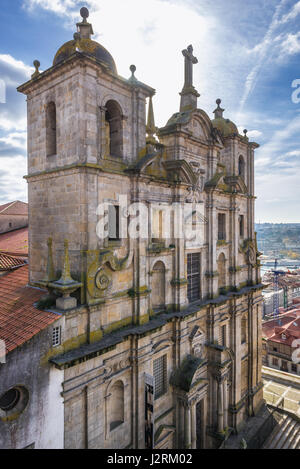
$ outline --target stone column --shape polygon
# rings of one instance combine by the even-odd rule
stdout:
[[[99,108],[99,141],[100,139],[99,143],[98,152],[101,160],[105,155],[106,145],[106,137],[105,120],[106,110],[108,110],[104,107],[102,106],[100,107]]]
[[[218,409],[217,413],[218,417],[218,431],[219,433],[223,431],[224,427],[224,418],[223,420],[224,414],[224,407],[223,390],[222,379],[218,377],[217,382],[217,395]]]
[[[201,432],[202,448],[205,449],[206,449],[206,436],[207,418],[207,395],[205,395],[205,396],[202,400],[202,406],[201,413],[202,417],[201,428]]]
[[[189,405],[187,403],[185,406],[185,414],[184,425],[184,445],[186,449],[189,449],[191,446],[191,410]]]
[[[191,447],[192,449],[196,449],[197,447],[197,440],[196,427],[197,423],[196,418],[196,402],[193,402],[191,408]]]
[[[228,426],[228,390],[227,379],[224,379],[223,386],[223,390],[224,398],[223,396],[224,404],[224,417],[223,422],[224,428],[227,428]]]

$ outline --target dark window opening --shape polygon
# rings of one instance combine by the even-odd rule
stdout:
[[[238,170],[240,178],[241,176],[244,180],[245,178],[245,164],[244,159],[241,155],[239,158]]]
[[[226,345],[226,325],[222,325],[224,326],[221,326],[221,336],[220,338],[221,344],[224,348]]]
[[[155,392],[154,395],[154,399],[156,399],[160,397],[167,392],[167,355],[163,355],[163,356],[153,361],[153,373],[155,386],[154,387]]]
[[[239,219],[239,229],[240,237],[243,238],[244,238],[244,215],[241,215]]]
[[[223,241],[226,240],[226,215],[224,214],[218,214],[218,239],[219,241]]]
[[[57,124],[56,111],[56,107],[54,102],[50,102],[47,106],[46,113],[46,150],[47,156],[49,156],[56,155],[57,151]]]
[[[109,219],[108,226],[108,237],[110,241],[114,240],[116,241],[120,240],[120,210],[119,206],[117,206],[109,205],[108,210],[108,221]]]
[[[16,406],[20,399],[20,391],[16,388],[12,388],[14,389],[11,389],[1,396],[0,401],[0,407],[3,411],[7,411],[11,410]]]
[[[191,302],[200,299],[200,253],[191,253],[193,254],[188,254],[187,259],[187,268],[188,294],[188,298],[189,302]]]
[[[106,145],[107,151],[110,156],[119,157],[123,157],[123,130],[122,115],[121,110],[117,102],[110,100],[106,105],[105,123],[106,127]]]

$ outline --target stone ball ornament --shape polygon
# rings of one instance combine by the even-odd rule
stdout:
[[[83,19],[87,19],[89,16],[89,11],[86,7],[82,7],[80,10],[80,14]]]

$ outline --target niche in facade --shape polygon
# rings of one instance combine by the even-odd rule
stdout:
[[[124,422],[124,386],[123,382],[119,380],[115,383],[113,385],[110,390],[109,407],[110,431],[116,428]]]
[[[218,285],[219,289],[226,287],[226,261],[224,253],[221,253],[218,258],[217,264],[218,266],[218,275],[219,273],[218,280]]]
[[[152,272],[152,282],[151,289],[152,309],[156,310],[165,308],[165,267],[163,262],[159,261],[155,263]]]

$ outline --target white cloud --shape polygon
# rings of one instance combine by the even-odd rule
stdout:
[[[23,150],[26,148],[27,134],[27,132],[22,131],[20,132],[15,132],[9,133],[4,137],[0,138],[0,147],[1,149],[1,144],[3,144],[8,147],[12,146]]]
[[[4,158],[1,158],[0,175],[0,185],[1,189],[0,194],[0,203],[4,203],[18,199],[25,201],[27,200],[27,184],[23,177],[27,171],[27,167],[26,158],[20,155],[12,159],[8,157]]]
[[[292,55],[296,54],[300,52],[300,32],[299,32],[295,34],[287,34],[281,44],[281,49],[282,55]]]
[[[300,1],[298,1],[292,8],[289,13],[288,13],[282,16],[281,23],[287,23],[287,22],[292,20],[296,18],[300,13]]]
[[[260,71],[267,61],[268,57],[274,46],[274,41],[278,41],[278,37],[275,36],[276,31],[282,22],[280,18],[282,11],[287,4],[287,0],[281,0],[277,5],[274,13],[266,33],[264,37],[261,42],[257,44],[254,48],[248,51],[248,53],[251,53],[257,56],[257,60],[256,60],[245,81],[243,94],[240,105],[240,111],[242,111],[249,96],[254,89],[257,83]]]

